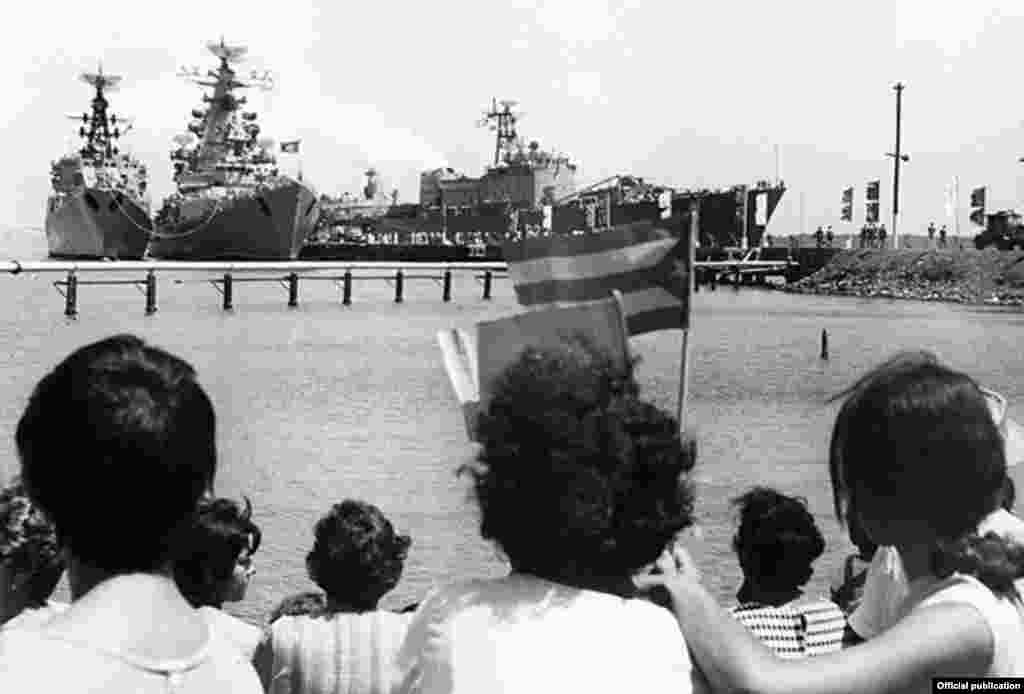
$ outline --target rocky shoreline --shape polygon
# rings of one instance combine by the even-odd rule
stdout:
[[[865,249],[844,251],[837,254],[819,271],[794,283],[783,286],[783,291],[810,294],[887,298],[1007,306],[1024,306],[1024,251],[975,250],[887,250]]]

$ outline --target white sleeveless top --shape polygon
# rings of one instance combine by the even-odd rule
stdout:
[[[955,574],[920,590],[915,590],[915,586],[911,583],[911,593],[904,606],[911,611],[916,608],[949,603],[969,604],[979,612],[988,625],[993,637],[993,659],[986,676],[995,677],[1024,677],[1024,605],[1020,601],[998,596],[972,576]],[[1024,590],[1024,581],[1017,581],[1018,591]]]

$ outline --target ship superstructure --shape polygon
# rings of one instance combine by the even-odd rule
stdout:
[[[273,84],[269,73],[252,72],[243,80],[233,67],[244,60],[246,47],[227,45],[223,39],[206,47],[220,61],[217,69],[201,74],[198,68],[182,71],[181,76],[212,91],[203,95],[203,105],[193,110],[187,133],[175,138],[176,147],[171,153],[177,191],[166,199],[158,214],[149,252],[152,257],[172,259],[242,259],[283,260],[294,259],[317,221],[317,196],[307,184],[280,173],[273,150],[274,141],[260,136],[257,112],[242,109],[248,100],[236,91],[251,87],[270,89]]]
[[[152,227],[145,165],[118,147],[117,142],[131,127],[130,120],[110,112],[107,94],[116,90],[121,80],[120,76],[104,74],[101,65],[95,73],[82,73],[81,80],[95,89],[90,111],[67,116],[80,122],[78,133],[83,145],[76,151],[70,152],[51,163],[51,194],[48,198],[45,231],[51,256],[62,258],[140,259],[144,254]]]

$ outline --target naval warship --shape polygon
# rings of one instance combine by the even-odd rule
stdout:
[[[50,256],[57,258],[87,258],[140,259],[144,254],[152,227],[147,187],[147,168],[131,155],[120,151],[115,142],[132,127],[128,120],[108,111],[107,93],[114,91],[121,80],[120,76],[104,74],[101,65],[96,73],[82,73],[81,80],[95,89],[90,112],[68,116],[81,122],[78,133],[83,146],[51,163],[52,191],[48,199],[45,227]]]
[[[188,132],[175,137],[177,147],[171,152],[176,190],[164,202],[156,216],[154,232],[149,245],[149,255],[154,258],[184,260],[294,260],[319,217],[318,200],[313,190],[300,179],[280,174],[275,158],[273,140],[261,137],[256,112],[242,110],[247,98],[236,95],[236,90],[251,87],[270,89],[273,85],[268,73],[251,72],[245,79],[237,74],[234,66],[245,58],[246,47],[227,45],[222,41],[206,45],[219,60],[218,68],[202,75],[197,67],[181,75],[199,85],[212,89],[212,94],[203,94],[204,106],[193,110]],[[282,151],[296,151],[298,142],[282,143]]]

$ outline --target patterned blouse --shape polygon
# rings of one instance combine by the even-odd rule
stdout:
[[[846,620],[842,610],[834,603],[826,600],[804,601],[797,600],[777,607],[750,602],[738,605],[731,610],[732,615],[780,657],[794,659],[836,652],[841,649]]]

